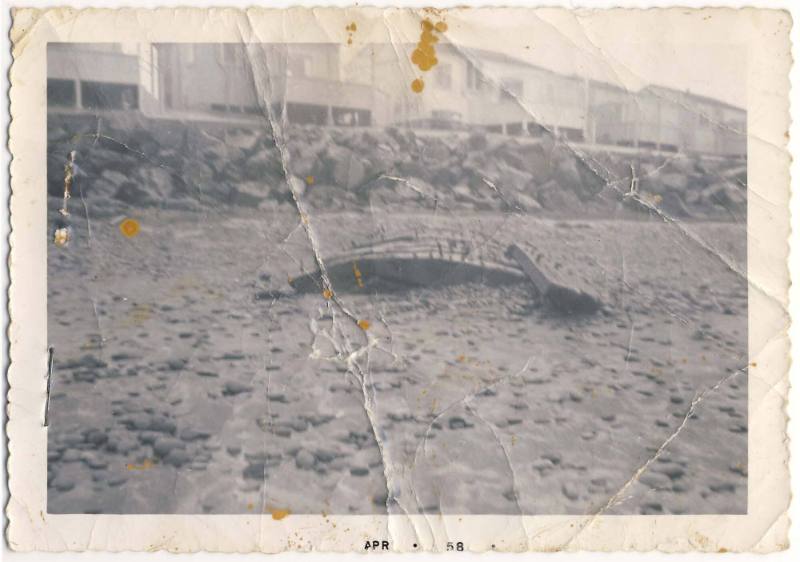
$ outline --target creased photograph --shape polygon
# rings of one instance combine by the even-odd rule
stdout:
[[[772,551],[787,548],[789,489],[784,407],[788,381],[789,14],[771,10],[355,9],[15,10],[11,78],[11,368],[9,374],[9,545],[17,550],[326,551],[530,551],[557,550]]]

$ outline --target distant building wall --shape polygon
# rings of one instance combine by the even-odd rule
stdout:
[[[281,116],[285,106],[289,121],[323,124],[370,124],[374,105],[374,95],[367,85],[343,82],[341,76],[338,45],[328,44],[264,44],[248,46],[233,43],[229,44],[170,44],[158,45],[163,85],[163,108],[165,112],[175,111],[213,113],[228,115],[261,114],[269,103],[274,115]]]
[[[367,46],[348,66],[346,76],[358,74],[364,68],[369,68],[376,88],[385,91],[391,100],[390,122],[413,123],[423,121],[438,123],[449,121],[453,124],[479,126],[515,134],[535,134],[544,128],[568,134],[574,140],[582,140],[586,126],[586,88],[583,79],[564,76],[518,61],[484,51],[462,51],[448,44],[436,45],[437,64],[427,72],[420,72],[410,61],[415,44],[384,44]],[[412,92],[411,83],[416,77],[425,81],[422,92]]]
[[[411,62],[411,55],[416,45],[407,43],[393,44],[383,43],[344,49],[343,79],[369,85],[384,101],[384,110],[377,114],[379,124],[408,123],[417,123],[421,121],[438,120],[442,122],[463,123],[468,119],[469,105],[467,97],[464,59],[452,50],[437,49],[438,62],[429,72],[421,72]],[[424,89],[419,93],[412,91],[411,82],[418,78],[424,81]]]
[[[511,128],[533,134],[545,129],[564,135],[573,140],[582,140],[586,122],[585,82],[577,77],[565,76],[515,60],[485,52],[476,52],[470,60],[470,65],[476,66],[484,81],[488,83],[489,101],[493,103],[492,112],[478,106],[474,108],[474,121],[507,131]]]
[[[152,91],[148,88],[142,87],[139,68],[140,53],[136,47],[126,50],[122,44],[77,44],[53,43],[48,45],[47,69],[48,107],[57,111],[102,110],[119,110],[138,109],[151,106],[153,101]]]
[[[658,87],[647,87],[635,93],[620,92],[615,95],[607,95],[592,107],[596,142],[670,151],[682,151],[718,155],[744,155],[746,151],[746,111],[718,101],[684,92]]]
[[[207,112],[258,113],[258,99],[249,70],[245,63],[244,47],[240,44],[207,44],[157,44],[162,97],[161,112],[166,113],[173,111],[196,112]]]
[[[444,128],[474,126],[514,135],[538,136],[546,129],[574,141],[723,155],[744,155],[746,151],[746,111],[716,100],[667,88],[651,86],[634,93],[607,83],[562,75],[498,53],[480,50],[462,50],[448,44],[436,44],[437,64],[424,73],[410,62],[415,43],[366,45],[314,44],[52,44],[48,46],[48,108],[60,112],[138,110],[147,115],[193,119],[263,119],[261,114],[268,106],[274,115],[293,122],[326,125],[373,125],[406,124]],[[412,91],[411,82],[420,77],[425,83],[421,92]]]

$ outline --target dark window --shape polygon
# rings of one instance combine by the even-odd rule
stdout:
[[[76,103],[76,91],[75,82],[72,80],[48,79],[47,84],[47,100],[48,106],[75,107]]]
[[[518,123],[510,123],[506,124],[506,135],[516,136],[521,135],[523,131],[522,123],[516,122]]]
[[[81,82],[81,94],[83,107],[89,109],[138,109],[138,88],[134,85],[105,83],[97,82]]]
[[[470,89],[480,91],[485,91],[489,89],[489,84],[479,68],[474,65],[471,61],[467,61],[467,87]]]
[[[467,87],[474,90],[477,89],[477,70],[472,62],[468,61],[467,64]]]
[[[568,140],[578,142],[583,142],[584,138],[583,130],[574,128],[561,128],[560,131],[564,137]]]
[[[544,136],[547,131],[546,127],[537,123],[528,123],[528,131],[529,135],[536,138]]]
[[[334,125],[341,126],[371,126],[371,114],[369,110],[353,108],[335,107],[332,110]],[[292,120],[290,114],[290,121]]]

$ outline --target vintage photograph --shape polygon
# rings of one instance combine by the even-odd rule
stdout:
[[[269,514],[279,520],[292,514],[643,515],[746,514],[748,510],[747,74],[713,76],[725,88],[704,92],[672,71],[636,89],[542,62],[542,48],[519,52],[470,48],[449,42],[447,19],[431,13],[420,19],[417,35],[389,43],[362,43],[356,21],[346,26],[341,43],[48,43],[47,50],[47,249],[47,334],[50,372],[47,417],[47,512],[51,514]],[[697,59],[730,74],[731,46],[696,52]]]

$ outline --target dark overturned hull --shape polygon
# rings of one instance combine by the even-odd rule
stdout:
[[[526,278],[522,273],[498,264],[483,264],[464,261],[454,261],[432,257],[409,257],[387,256],[362,258],[355,260],[343,260],[325,264],[328,276],[334,292],[364,294],[408,291],[418,288],[436,288],[469,283],[477,283],[493,286],[516,284],[526,282]],[[299,293],[321,293],[325,289],[319,271],[294,278],[289,283]]]
[[[521,248],[514,244],[507,249],[506,256],[513,259],[517,267],[496,263],[476,262],[464,256],[461,261],[431,256],[423,257],[416,255],[358,255],[326,262],[325,267],[329,283],[324,283],[320,272],[307,273],[290,280],[290,285],[298,294],[323,293],[329,287],[335,292],[349,294],[399,293],[420,288],[433,289],[462,284],[482,284],[488,287],[525,283],[529,283],[537,300],[553,313],[566,316],[594,314],[602,308],[602,303],[595,297],[581,290],[555,283],[535,264]]]

